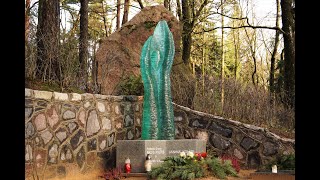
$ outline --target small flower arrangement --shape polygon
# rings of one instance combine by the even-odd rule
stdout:
[[[203,159],[207,157],[207,153],[205,152],[200,152],[202,153],[196,152],[195,153],[192,151],[187,151],[187,154],[185,151],[181,151],[183,152],[180,152],[180,157],[185,158],[197,158],[195,159],[199,160]]]
[[[197,160],[201,160],[207,157],[207,153],[206,152],[202,152],[200,153],[195,153],[195,158],[196,156]]]

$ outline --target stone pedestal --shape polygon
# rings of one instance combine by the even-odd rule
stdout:
[[[144,162],[147,154],[150,154],[152,163],[152,167],[155,167],[162,163],[164,158],[166,157],[179,155],[183,151],[188,152],[186,151],[199,152],[206,152],[206,141],[198,139],[181,139],[177,140],[117,140],[116,161],[116,166],[121,168],[124,172],[125,159],[128,157],[130,158],[131,162],[132,173],[140,173],[145,172]]]

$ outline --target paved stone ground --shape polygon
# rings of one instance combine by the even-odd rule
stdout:
[[[82,174],[70,174],[66,177],[62,178],[58,178],[50,179],[51,180],[104,180],[104,178],[101,178],[99,177],[100,173],[96,172],[90,172],[92,173]],[[244,180],[251,179],[250,174],[256,171],[257,170],[240,170],[239,175],[239,177],[227,177],[227,179],[225,180]],[[128,180],[147,180],[147,178],[145,177],[124,177],[121,179]],[[220,179],[213,177],[207,177],[203,178],[199,178],[198,180],[220,180]]]

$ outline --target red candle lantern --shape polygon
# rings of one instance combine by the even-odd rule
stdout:
[[[130,159],[128,158],[126,158],[125,163],[125,171],[126,173],[130,173],[131,172],[131,168]]]

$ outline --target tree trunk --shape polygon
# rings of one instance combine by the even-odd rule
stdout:
[[[221,114],[223,113],[224,101],[224,30],[222,27],[221,32],[221,47],[222,51],[221,60],[221,82],[220,86],[221,94]],[[221,0],[221,14],[225,13],[224,12],[223,0]],[[221,25],[223,28],[224,24],[224,17],[222,14],[221,19]]]
[[[181,7],[180,0],[176,0],[177,6],[177,15],[180,22],[182,19]]]
[[[43,80],[41,81],[48,81],[55,80],[59,81],[61,77],[59,64],[58,60],[59,54],[59,40],[60,28],[59,24],[60,18],[59,19],[60,14],[59,11],[60,9],[59,0],[49,0],[51,1],[43,0],[39,0],[38,15],[37,40],[37,54],[36,67],[37,65],[36,76],[38,78]]]
[[[105,1],[102,0],[101,2],[102,10],[102,14],[104,25],[105,32],[105,36],[108,37],[108,30],[107,23],[106,14],[104,9],[105,7],[103,2]]]
[[[295,59],[294,30],[294,23],[292,5],[292,0],[281,0],[282,22],[283,30],[285,33],[283,34],[284,40],[284,81],[285,99],[286,103],[291,107],[294,107],[295,91]]]
[[[240,30],[232,30],[232,34],[234,46],[234,51],[235,55],[234,53],[235,58],[234,67],[235,65],[234,70],[234,79],[237,80],[237,71],[238,67],[239,51],[239,31]],[[234,22],[233,20],[233,27],[235,27]],[[238,33],[236,35],[235,31]]]
[[[279,31],[276,31],[275,38],[275,42],[274,47],[271,58],[270,72],[269,83],[270,92],[271,94],[274,93],[274,82],[275,66],[275,60],[277,53],[277,51],[279,43]],[[276,0],[277,8],[276,23],[276,27],[279,27],[280,9],[280,1],[278,0]]]
[[[144,7],[143,4],[141,0],[137,0],[141,9],[145,8]]]
[[[29,17],[30,9],[30,0],[26,0],[25,19],[25,43],[27,43],[29,31],[29,23],[30,15]]]
[[[245,30],[246,36],[247,36],[250,48],[250,50],[252,57],[253,61],[254,69],[251,75],[251,79],[254,86],[258,84],[256,82],[255,80],[255,76],[257,71],[256,62],[256,32],[254,28],[253,32],[254,32],[252,36],[252,39],[250,39],[250,37],[246,28],[243,30]]]
[[[169,9],[169,0],[164,0],[164,7],[167,9]]]
[[[206,57],[206,46],[205,48],[206,39],[205,32],[203,32],[203,39],[202,54],[202,96],[204,96],[205,88],[205,73]]]
[[[96,51],[97,41],[94,41],[93,48],[92,64],[92,81],[94,93],[98,93],[97,90],[97,71],[98,67],[97,64],[98,66],[97,62],[98,63],[96,59]]]
[[[192,30],[191,13],[190,5],[189,0],[183,0],[182,3],[182,21],[180,22],[183,22],[182,41],[182,57],[184,64],[189,65],[190,59],[191,47],[192,41],[191,34]]]
[[[121,0],[117,0],[117,7],[116,22],[116,29],[119,30],[120,28],[120,8]]]
[[[128,21],[129,9],[130,0],[125,0],[124,7],[124,12],[122,21],[122,25],[126,23]]]
[[[80,88],[82,88],[84,90],[87,86],[87,70],[88,52],[88,4],[89,0],[80,0],[81,7],[80,8],[80,29],[79,48],[79,61],[80,67],[78,75],[78,79],[80,82]]]

